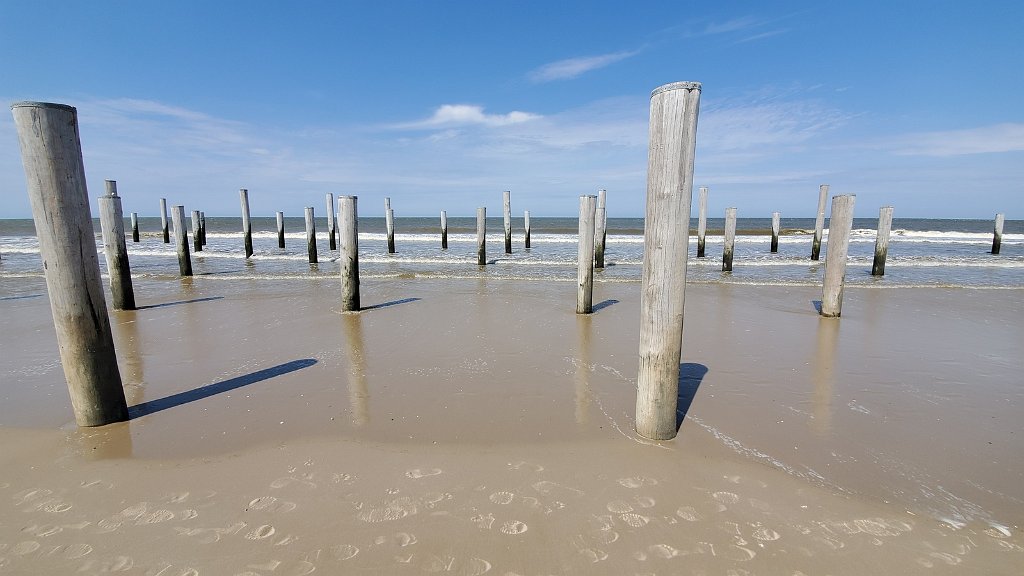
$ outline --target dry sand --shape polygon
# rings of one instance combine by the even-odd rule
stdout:
[[[235,574],[459,574],[1020,574],[1024,565],[1023,301],[1020,290],[847,289],[841,320],[818,318],[813,306],[821,292],[811,287],[688,286],[681,407],[687,410],[677,440],[649,442],[631,432],[637,360],[639,284],[598,283],[595,315],[576,316],[573,283],[395,280],[364,282],[363,303],[378,306],[354,315],[337,313],[338,285],[328,280],[253,281],[212,277],[136,283],[137,301],[152,308],[111,314],[126,393],[137,417],[126,423],[88,430],[74,427],[42,280],[36,297],[0,299],[0,574]]]

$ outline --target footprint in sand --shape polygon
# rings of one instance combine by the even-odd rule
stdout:
[[[753,538],[760,541],[765,542],[778,540],[780,537],[779,533],[769,528],[763,527],[757,527],[752,534]]]
[[[333,473],[332,476],[332,483],[338,484],[351,485],[357,479],[352,475],[344,473]]]
[[[294,510],[297,506],[294,502],[284,501],[272,496],[263,496],[251,500],[247,506],[245,511],[267,511],[273,513],[285,513]]]
[[[619,518],[629,526],[633,528],[640,528],[646,526],[650,520],[648,517],[633,513],[627,513],[619,515]]]
[[[681,553],[678,549],[666,544],[658,544],[649,546],[647,550],[654,556],[664,559],[669,559],[680,555]]]
[[[249,540],[263,540],[272,536],[276,531],[274,527],[270,525],[263,525],[246,534],[245,538]]]
[[[425,507],[432,510],[442,502],[454,499],[451,493],[440,493],[432,492],[424,495],[422,499]]]
[[[609,511],[618,514],[627,513],[633,511],[633,507],[628,503],[622,500],[616,500],[608,503],[606,507]]]
[[[358,547],[348,544],[333,546],[331,549],[332,556],[339,561],[345,561],[355,557],[361,551]]]
[[[722,504],[736,504],[739,500],[739,496],[736,494],[731,492],[719,491],[720,492],[715,492],[711,495],[716,501]]]
[[[492,503],[502,505],[508,505],[513,501],[515,497],[512,493],[504,491],[501,491],[493,493],[489,496],[489,499]]]
[[[508,535],[516,535],[521,534],[527,531],[528,527],[526,524],[520,521],[508,521],[503,523],[500,529],[501,532]]]
[[[442,470],[437,468],[433,468],[423,469],[417,468],[405,472],[405,476],[412,479],[418,479],[426,477],[434,476],[442,474]]]
[[[510,469],[515,470],[525,469],[534,472],[540,472],[546,469],[538,464],[522,461],[508,462],[507,465]]]
[[[579,550],[579,553],[591,563],[597,563],[605,560],[608,558],[608,554],[604,550],[593,548],[584,548]]]
[[[169,503],[181,503],[187,500],[190,494],[189,492],[175,492],[167,494],[163,497],[162,501]]]
[[[654,486],[658,483],[655,479],[641,476],[636,477],[622,478],[616,481],[623,487],[634,489],[646,486]]]
[[[608,545],[616,542],[619,538],[618,532],[610,529],[602,529],[598,530],[594,530],[589,533],[592,539],[604,545]]]
[[[314,489],[317,487],[316,483],[311,481],[312,475],[311,474],[300,477],[291,476],[279,478],[271,482],[270,487],[272,489],[280,489],[290,485],[297,484],[310,489]]]
[[[35,541],[24,541],[16,544],[11,548],[11,552],[16,555],[23,556],[34,552],[39,549],[41,545]]]
[[[175,518],[175,514],[169,510],[161,509],[141,516],[136,522],[136,525],[154,524],[164,522]]]
[[[478,528],[490,530],[496,518],[490,512],[486,516],[482,515],[477,515],[470,518],[470,521],[477,525]]]
[[[678,508],[676,512],[677,516],[689,522],[695,522],[700,520],[704,517],[696,511],[693,507],[689,506],[683,506]]]
[[[578,496],[584,495],[584,492],[580,490],[549,481],[540,481],[531,485],[534,490],[546,495],[550,495],[554,492],[571,495]]]

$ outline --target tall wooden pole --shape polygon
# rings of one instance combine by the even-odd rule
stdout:
[[[242,224],[244,241],[245,259],[251,257],[253,253],[252,233],[251,226],[248,193],[247,189],[239,189],[242,218]]]
[[[839,317],[841,312],[850,234],[852,229],[855,199],[855,195],[839,195],[833,197],[829,225],[829,233],[826,257],[821,314],[826,317]]]
[[[203,250],[202,243],[202,229],[200,216],[200,212],[197,210],[193,210],[191,216],[193,235],[193,250],[198,253]]]
[[[772,213],[771,233],[770,252],[773,253],[777,253],[778,249],[780,229],[780,212],[777,211]]]
[[[890,234],[894,208],[890,206],[881,207],[878,223],[873,263],[872,268],[872,275],[877,276],[883,276],[884,272],[887,255],[887,248]]]
[[[165,198],[161,198],[160,201],[161,223],[162,235],[164,243],[170,243],[169,234],[168,216],[167,203]]]
[[[309,263],[318,263],[318,258],[315,234],[315,230],[314,207],[305,207],[305,225],[307,241],[307,250]]]
[[[138,215],[135,211],[130,214],[131,222],[132,236],[132,240],[135,244],[140,241],[140,237],[138,221]]]
[[[595,213],[595,267],[600,269],[604,268],[604,261],[607,231],[606,204],[606,190],[602,189],[598,191],[596,212]]]
[[[207,232],[205,215],[205,211],[200,211],[199,216],[201,236],[201,242],[202,246],[207,245]]]
[[[504,235],[504,245],[506,254],[512,254],[512,239],[511,216],[510,191],[503,191],[503,213]]]
[[[394,226],[394,214],[391,207],[390,198],[385,198],[385,220],[386,228],[387,250],[390,255],[396,252],[394,235],[395,231]]]
[[[448,230],[447,215],[445,210],[441,210],[440,215],[441,241],[441,249],[448,249]]]
[[[699,187],[698,207],[699,213],[698,217],[697,240],[697,257],[705,257],[707,219],[707,209],[708,187]],[[686,226],[689,227],[689,220],[687,220]]]
[[[339,255],[341,282],[341,308],[343,312],[358,311],[360,306],[359,270],[358,263],[358,239],[357,196],[339,196],[338,201],[339,233]]]
[[[578,264],[577,301],[576,310],[577,314],[590,314],[592,310],[592,298],[594,274],[595,254],[596,209],[597,197],[590,195],[580,196],[578,228]]]
[[[644,256],[642,272],[639,359],[636,406],[636,432],[647,438],[661,440],[675,438],[685,289],[690,207],[697,122],[701,84],[693,82],[680,82],[661,86],[653,91],[651,98]]]
[[[1001,243],[1004,225],[1004,213],[1000,213],[995,216],[993,240],[991,254],[997,255],[1000,253]]]
[[[479,207],[477,210],[477,243],[478,265],[486,265],[486,207]]]
[[[723,260],[722,271],[731,272],[732,270],[735,242],[736,220],[736,213],[737,209],[734,207],[726,208],[724,228],[724,237]]]
[[[278,240],[278,244],[279,248],[285,248],[285,237],[284,214],[281,210],[276,213],[277,234]]]
[[[39,243],[58,346],[76,421],[79,426],[97,426],[128,419],[128,412],[109,323],[97,256],[80,142],[76,109],[66,105],[35,102],[18,102],[11,106],[21,151],[36,232]]]
[[[531,232],[530,211],[526,210],[524,213],[524,247],[528,249],[531,248]]]
[[[333,193],[326,193],[327,224],[329,239],[329,249],[333,251],[337,249],[336,240],[336,234],[337,232],[335,216],[335,207]]]
[[[829,184],[822,184],[819,188],[819,196],[817,208],[814,233],[812,243],[811,260],[819,260],[821,243],[822,239],[826,206],[829,188]]]
[[[123,226],[123,215],[120,198],[117,194],[116,181],[106,180],[105,185],[107,195],[99,197],[100,221],[106,262],[112,298],[111,307],[120,310],[132,310],[136,308]]]
[[[185,220],[184,206],[179,205],[172,207],[171,215],[179,264],[180,276],[191,276],[193,275],[188,244],[187,231]]]

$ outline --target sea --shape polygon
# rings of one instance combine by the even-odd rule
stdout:
[[[503,218],[487,218],[486,266],[477,265],[476,216],[448,218],[448,249],[442,249],[439,218],[409,217],[395,218],[395,253],[388,254],[384,217],[359,218],[359,262],[361,279],[489,279],[513,281],[577,281],[578,219],[574,218],[531,218],[531,248],[524,247],[524,219],[512,218],[513,253],[505,254]],[[1024,289],[1024,220],[1006,220],[999,255],[992,254],[994,220],[897,218],[893,221],[884,276],[871,276],[877,219],[854,219],[846,275],[846,285],[873,288],[941,287],[972,289]],[[338,250],[331,250],[326,218],[316,220],[317,264],[309,264],[304,218],[285,218],[285,248],[279,248],[275,217],[252,217],[253,257],[245,259],[241,217],[206,217],[207,243],[201,252],[192,252],[191,229],[189,246],[194,276],[214,281],[260,280],[270,282],[300,281],[339,274]],[[723,219],[708,219],[705,257],[696,257],[696,218],[690,224],[687,282],[724,284],[817,286],[822,281],[828,241],[827,227],[818,262],[811,259],[814,218],[782,218],[778,253],[770,253],[770,218],[742,218],[738,220],[732,272],[722,272]],[[44,270],[32,219],[0,219],[0,299],[37,289]],[[644,222],[642,218],[608,218],[605,266],[595,272],[595,282],[639,282],[642,268]],[[164,243],[159,217],[140,217],[140,241],[132,242],[129,218],[125,218],[126,242],[133,277],[155,280],[178,278],[179,270],[172,229],[170,243]],[[93,220],[101,272],[106,274],[99,223]]]

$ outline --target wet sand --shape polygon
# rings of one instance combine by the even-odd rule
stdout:
[[[771,574],[956,573],[1019,574],[1024,561],[1024,432],[1021,345],[1024,341],[1024,301],[1019,290],[847,289],[841,320],[818,318],[813,305],[821,291],[811,287],[696,285],[688,286],[681,404],[686,416],[675,441],[650,442],[632,433],[639,309],[638,283],[598,283],[594,316],[577,317],[572,282],[388,280],[364,282],[361,314],[339,314],[337,283],[326,280],[252,281],[213,277],[136,283],[140,311],[110,313],[133,421],[96,429],[74,427],[43,284],[0,302],[4,329],[0,335],[0,573],[259,574],[357,573],[550,574]]]

